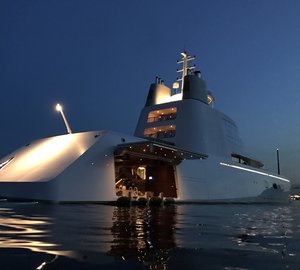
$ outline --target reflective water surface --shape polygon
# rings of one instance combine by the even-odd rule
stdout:
[[[286,205],[245,205],[241,204],[227,205],[175,205],[159,207],[119,207],[103,205],[53,205],[34,203],[18,203],[0,202],[0,269],[166,269],[299,269],[300,261],[300,202],[296,201]]]

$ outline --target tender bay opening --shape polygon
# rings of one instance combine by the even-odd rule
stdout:
[[[148,142],[143,141],[139,142],[129,143],[118,145],[114,153],[115,165],[115,185],[117,197],[128,197],[133,199],[159,197],[162,199],[167,198],[174,198],[172,199],[178,198],[176,172],[175,167],[185,159],[196,159],[205,158],[205,156],[181,150],[172,146],[155,142]]]

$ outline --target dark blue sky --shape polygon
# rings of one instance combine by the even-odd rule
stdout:
[[[176,61],[183,49],[197,56],[196,63],[206,80],[208,87],[216,97],[215,108],[224,112],[236,121],[249,154],[263,161],[268,169],[276,170],[276,147],[280,148],[283,174],[300,180],[299,158],[300,146],[299,104],[300,98],[300,2],[296,0],[228,0],[186,1],[137,0],[131,1],[115,0],[68,0],[37,1],[1,0],[0,5],[0,111],[1,117],[0,152],[2,156],[34,139],[65,133],[65,129],[61,117],[53,110],[57,101],[62,103],[73,131],[107,129],[133,134],[139,113],[144,104],[150,82],[159,74],[170,86],[176,78]]]

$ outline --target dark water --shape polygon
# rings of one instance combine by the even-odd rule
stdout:
[[[257,269],[300,269],[300,201],[284,205],[177,205],[160,207],[144,208],[134,207],[126,208],[102,205],[53,205],[22,203],[12,203],[4,202],[0,203],[0,270],[27,269],[178,269],[222,269],[226,270]]]

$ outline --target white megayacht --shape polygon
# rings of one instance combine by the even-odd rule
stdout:
[[[134,136],[126,135],[109,131],[94,131],[69,134],[36,140],[24,146],[0,160],[0,196],[7,199],[47,201],[52,202],[115,202],[122,198],[128,198],[132,201],[142,201],[157,197],[165,201],[214,203],[231,202],[276,202],[288,200],[290,188],[290,180],[280,175],[264,170],[262,163],[248,156],[244,149],[237,127],[233,120],[213,107],[214,98],[207,88],[200,72],[194,71],[194,67],[189,67],[189,61],[195,59],[183,51],[182,58],[178,63],[183,65],[181,72],[181,79],[174,83],[172,88],[167,87],[160,78],[156,78],[155,83],[151,84],[145,106],[141,112]]]

